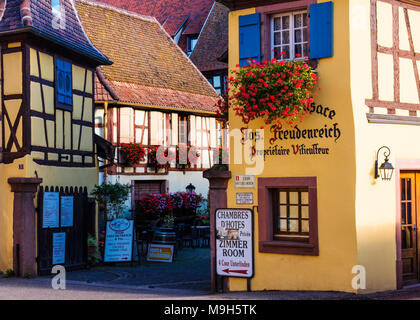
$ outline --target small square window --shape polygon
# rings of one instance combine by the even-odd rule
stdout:
[[[300,177],[298,178],[259,178],[258,181],[259,232],[259,251],[267,253],[303,254],[306,255],[318,255],[317,205],[316,177]]]

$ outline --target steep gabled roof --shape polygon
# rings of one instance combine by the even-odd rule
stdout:
[[[64,23],[60,29],[57,19],[54,19],[51,4],[51,0],[0,0],[0,10],[4,8],[0,13],[0,35],[12,32],[26,31],[30,32],[89,57],[101,64],[110,64],[111,62],[97,49],[92,44],[82,28],[73,0],[60,0],[61,4],[63,8],[62,13]]]
[[[225,69],[229,68],[227,64],[219,61],[218,60],[228,48],[228,15],[229,11],[227,7],[219,3],[215,3],[215,4],[200,35],[194,50],[190,56],[191,61],[203,72]]]
[[[214,0],[98,0],[101,2],[123,9],[138,13],[139,14],[155,17],[159,23],[163,24],[166,31],[173,37],[188,17],[187,25],[190,24],[184,34],[196,34],[200,33],[204,23],[212,7]]]
[[[97,100],[114,101],[166,107],[216,112],[215,105],[218,98],[218,94],[200,72],[165,31],[155,18],[140,15],[96,2],[84,0],[78,0],[76,4],[83,26],[94,45],[113,60],[113,66],[101,66],[97,86],[101,84],[107,89],[108,93],[101,90],[97,91],[102,97],[96,96]]]

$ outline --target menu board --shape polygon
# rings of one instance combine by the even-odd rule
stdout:
[[[107,222],[105,243],[105,247],[104,262],[132,261],[133,233],[133,220],[119,219],[115,219],[115,220]]]
[[[147,261],[169,262],[173,262],[174,247],[173,245],[153,244],[149,244],[148,249]]]
[[[53,265],[62,264],[66,263],[65,262],[65,241],[66,235],[63,231],[63,233],[54,233],[53,236],[53,246],[52,259]]]
[[[74,201],[74,197],[72,196],[62,196],[61,199],[61,227],[72,227],[73,225],[73,217]]]
[[[45,192],[43,196],[43,228],[58,228],[59,226],[59,193],[57,192]]]

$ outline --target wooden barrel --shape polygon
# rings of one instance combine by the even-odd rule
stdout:
[[[171,245],[176,244],[176,234],[173,230],[169,229],[160,229],[162,230],[155,231],[153,241],[153,243],[162,244],[166,244]]]

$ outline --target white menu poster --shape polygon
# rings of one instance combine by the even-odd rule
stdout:
[[[53,236],[53,246],[52,259],[53,265],[62,264],[66,263],[65,262],[65,241],[66,235],[63,231],[63,233],[54,233]]]
[[[74,201],[74,197],[72,196],[62,196],[61,199],[61,227],[72,227],[73,225],[73,215]]]
[[[119,219],[107,222],[105,243],[105,247],[104,262],[132,261],[133,234],[133,228],[134,224],[133,220]]]
[[[57,192],[45,192],[43,198],[43,228],[58,228],[59,226],[59,193]]]

